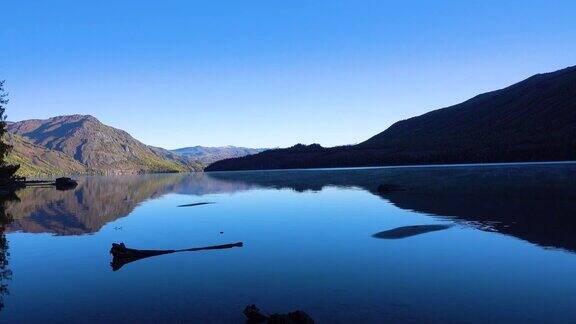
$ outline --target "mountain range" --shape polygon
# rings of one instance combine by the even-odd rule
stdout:
[[[275,149],[248,156],[217,161],[206,168],[207,171],[273,169],[344,167],[423,164],[469,163],[576,160],[576,67],[570,67],[558,71],[535,75],[525,80],[500,90],[484,93],[459,104],[395,123],[384,131],[357,145],[324,148],[317,144],[307,145],[299,144],[286,149]]]
[[[206,165],[210,164],[217,161],[229,158],[240,157],[259,153],[268,149],[262,148],[251,148],[231,146],[216,147],[195,146],[191,147],[187,147],[173,150],[171,151],[194,160],[196,160]]]
[[[65,174],[117,174],[201,171],[207,163],[202,161],[216,161],[220,156],[231,157],[249,154],[243,151],[236,153],[225,150],[222,154],[218,149],[214,149],[201,156],[185,154],[147,145],[137,140],[125,131],[104,124],[94,117],[89,115],[71,115],[55,117],[43,120],[37,119],[8,123],[8,133],[6,140],[13,145],[13,150],[8,158],[8,162],[20,164],[19,174],[26,176],[43,176]]]
[[[231,146],[219,147],[195,146],[172,150],[146,145],[122,130],[104,124],[91,115],[73,115],[8,123],[8,134],[5,138],[14,148],[7,162],[21,164],[20,175],[37,176],[76,174],[112,174],[168,172],[276,169],[342,167],[425,164],[576,160],[576,66],[557,71],[536,75],[503,89],[482,94],[456,105],[397,122],[384,131],[359,144],[326,148],[317,144],[307,145],[298,144],[286,149],[258,149]]]

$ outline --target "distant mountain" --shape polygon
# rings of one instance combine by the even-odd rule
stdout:
[[[189,156],[168,150],[160,147],[149,146],[147,147],[157,155],[161,157],[166,160],[173,161],[178,163],[189,167],[196,171],[201,171],[207,165],[198,159],[191,156]]]
[[[189,147],[172,150],[174,152],[192,159],[200,161],[204,164],[208,165],[209,164],[224,159],[240,157],[256,154],[266,150],[265,148],[250,148],[230,146],[219,147],[215,147],[193,146],[194,147]]]
[[[183,160],[171,159],[158,148],[152,148],[136,140],[125,131],[105,125],[92,116],[86,115],[69,115],[56,117],[44,120],[27,120],[8,124],[8,132],[21,136],[26,140],[38,146],[54,151],[61,152],[82,164],[90,171],[101,173],[131,173],[154,172],[179,172],[191,170],[197,170],[201,168],[199,164],[191,161],[187,162]],[[14,153],[22,155],[17,147]]]
[[[357,145],[323,148],[318,145],[307,146],[297,145],[291,148],[271,150],[247,157],[218,161],[208,167],[206,171],[232,170],[370,166],[416,164],[466,163],[576,160],[576,66],[554,72],[535,75],[521,82],[503,89],[479,95],[465,102],[396,123],[383,132]]]

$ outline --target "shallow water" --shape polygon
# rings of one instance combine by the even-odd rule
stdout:
[[[242,308],[252,303],[271,313],[303,309],[320,323],[493,322],[576,323],[576,179],[576,164],[559,164],[410,168],[310,170],[102,177],[84,177],[74,191],[61,191],[45,188],[28,188],[17,193],[20,201],[8,201],[6,211],[15,220],[6,226],[9,277],[1,281],[6,286],[0,318],[1,322],[141,322],[243,323]],[[109,250],[113,242],[124,242],[129,247],[143,249],[177,249],[241,242],[245,246],[222,250],[177,253],[136,260],[113,272]],[[398,192],[378,193],[378,184],[392,184],[408,190]],[[204,202],[212,204],[179,207]]]

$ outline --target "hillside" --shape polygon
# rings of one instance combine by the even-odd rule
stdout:
[[[230,146],[218,147],[192,146],[194,147],[189,147],[171,150],[176,153],[194,160],[197,160],[207,165],[220,160],[239,157],[256,154],[266,150],[263,148],[250,148]]]
[[[55,151],[61,152],[71,157],[91,170],[104,173],[131,173],[154,172],[178,172],[194,170],[199,166],[195,163],[186,164],[181,161],[172,160],[159,153],[158,149],[153,149],[135,139],[125,131],[105,125],[92,116],[82,115],[73,115],[69,116],[61,116],[43,120],[28,120],[8,124],[9,132],[19,135],[36,145]]]
[[[483,94],[457,105],[433,111],[426,114],[396,123],[383,132],[358,145],[324,148],[317,145],[308,146],[298,145],[291,148],[266,151],[255,155],[215,162],[205,170],[210,171],[233,170],[369,166],[415,164],[470,163],[499,162],[576,160],[576,66],[554,72],[535,75],[523,81],[503,89]]]
[[[171,151],[160,147],[148,146],[148,148],[158,156],[166,160],[176,162],[189,168],[196,171],[201,171],[208,164],[201,161],[191,156],[188,156]]]
[[[70,174],[88,173],[86,166],[64,153],[57,151],[48,149],[34,144],[22,137],[18,135],[7,133],[5,140],[14,147],[7,159],[8,164],[20,164],[20,168],[16,175],[27,177],[38,176],[36,177]]]

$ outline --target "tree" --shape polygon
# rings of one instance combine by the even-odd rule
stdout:
[[[5,81],[1,79],[0,84],[0,165],[6,165],[6,158],[12,148],[12,146],[8,144],[4,141],[4,137],[7,131],[6,117],[7,117],[5,113],[6,107],[9,101],[8,97],[8,93],[4,89],[4,85]]]
[[[5,202],[10,199],[10,196],[0,195],[0,310],[4,309],[4,296],[8,294],[8,281],[11,279],[12,273],[8,266],[8,242],[4,233],[8,224],[12,221],[5,211]],[[8,94],[4,89],[4,81],[0,79],[0,185],[4,182],[1,178],[11,177],[17,168],[6,166],[6,158],[12,147],[4,141],[4,137],[7,131],[5,110],[9,100],[7,99]]]

